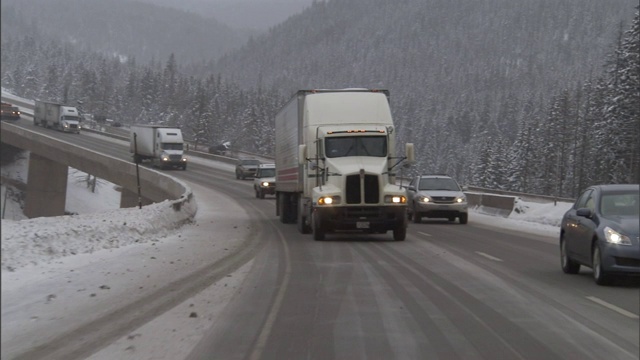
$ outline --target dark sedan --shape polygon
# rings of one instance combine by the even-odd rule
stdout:
[[[578,273],[581,265],[593,268],[594,281],[600,285],[605,285],[610,283],[616,275],[640,275],[640,220],[639,216],[640,208],[639,193],[640,185],[636,184],[620,185],[603,185],[591,186],[582,193],[572,208],[564,215],[561,226],[560,241],[561,265],[564,272],[570,274]]]

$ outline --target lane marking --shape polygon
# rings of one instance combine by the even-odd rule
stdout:
[[[427,233],[422,232],[418,232],[419,234],[429,237],[433,236]]]
[[[640,317],[637,315],[633,313],[623,309],[619,307],[609,303],[596,297],[591,296],[587,296],[586,298],[609,309],[619,313],[620,314],[627,317],[634,319],[639,319]]]
[[[487,258],[494,261],[500,262],[504,261],[502,259],[495,257],[492,256],[482,252],[475,252],[479,255]]]

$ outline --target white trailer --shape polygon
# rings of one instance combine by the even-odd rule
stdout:
[[[395,184],[396,166],[407,159],[410,164],[414,158],[413,144],[405,144],[406,157],[395,156],[395,130],[389,105],[389,92],[385,90],[353,89],[333,90],[299,90],[277,114],[275,119],[276,133],[275,152],[276,176],[276,212],[282,223],[297,223],[300,233],[313,233],[314,240],[323,240],[326,233],[342,231],[357,231],[369,233],[382,233],[393,231],[394,240],[401,241],[406,238],[406,190]]]
[[[184,143],[181,129],[174,127],[151,125],[132,125],[130,132],[130,149],[135,163],[148,162],[162,169],[167,168],[181,168],[186,171],[187,163],[187,159],[184,154]]]
[[[58,103],[35,100],[34,117],[34,125],[38,126],[39,125],[48,128],[53,128],[65,132],[80,133],[81,126],[78,111],[75,107],[62,105]]]

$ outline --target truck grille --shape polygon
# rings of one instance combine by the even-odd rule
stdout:
[[[350,175],[346,177],[346,204],[358,204],[362,203],[362,188],[364,185],[364,203],[369,204],[374,204],[379,203],[379,185],[378,176],[374,175],[365,175],[363,181],[361,181],[360,175]]]
[[[178,162],[182,160],[182,156],[180,155],[169,155],[170,162],[171,161]]]

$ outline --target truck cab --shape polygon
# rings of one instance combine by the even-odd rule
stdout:
[[[159,128],[156,133],[157,141],[155,142],[157,158],[157,165],[162,169],[170,167],[183,168],[181,169],[186,170],[187,160],[184,154],[184,143],[182,133],[179,129],[165,128]]]

